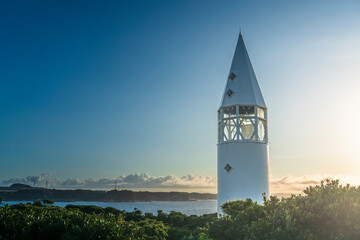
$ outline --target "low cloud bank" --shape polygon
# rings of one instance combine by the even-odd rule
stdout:
[[[34,176],[28,176],[24,178],[16,178],[2,181],[0,185],[8,186],[14,183],[21,183],[39,187],[45,187],[47,182],[49,188],[63,188],[72,189],[76,188],[93,189],[113,189],[116,184],[119,189],[124,188],[190,188],[216,188],[216,178],[205,176],[195,176],[191,174],[182,177],[178,177],[174,175],[160,176],[152,176],[149,174],[141,174],[137,173],[128,175],[121,176],[117,178],[106,178],[96,179],[92,178],[86,179],[71,178],[61,181],[60,179],[53,177],[51,173],[44,173]]]
[[[114,189],[116,183],[117,189],[162,189],[168,191],[175,191],[179,189],[191,191],[195,189],[203,189],[203,191],[216,192],[217,177],[203,176],[204,175],[197,176],[190,174],[182,177],[178,177],[174,175],[160,176],[152,176],[146,173],[142,174],[137,173],[128,175],[124,175],[116,178],[106,178],[96,179],[92,178],[86,179],[70,178],[65,180],[61,180],[53,176],[52,173],[41,173],[43,174],[21,178],[15,178],[1,181],[0,186],[8,186],[15,183],[21,183],[39,187],[57,188],[66,189]],[[334,179],[339,179],[342,184],[360,185],[360,177],[348,175],[332,175],[309,175],[297,177],[287,176],[280,178],[271,178],[270,183],[270,188],[271,194],[281,197],[285,197],[294,194],[301,194],[304,189],[311,185],[316,185],[327,178]]]
[[[322,174],[318,174],[314,175],[306,175],[298,177],[288,176],[283,177],[275,179],[271,179],[270,188],[271,195],[275,195],[279,197],[286,197],[292,194],[301,194],[306,188],[310,186],[319,185],[321,181],[325,181],[326,179],[339,180],[341,184],[360,185],[360,177],[352,175],[344,175],[338,174],[340,175]]]

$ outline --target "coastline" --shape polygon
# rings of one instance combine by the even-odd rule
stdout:
[[[15,185],[17,186],[4,187],[0,187],[0,197],[2,197],[4,201],[37,201],[47,199],[60,202],[74,202],[78,201],[93,202],[142,202],[167,201],[187,201],[210,200],[216,200],[218,195],[210,193],[178,192],[170,191],[172,192],[156,192],[142,191],[120,190],[112,190],[108,191],[102,190],[86,190],[82,189],[70,190],[50,189],[42,188],[36,188],[26,185]]]

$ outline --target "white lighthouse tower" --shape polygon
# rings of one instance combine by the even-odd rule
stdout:
[[[218,213],[222,212],[220,207],[224,202],[232,200],[249,198],[262,204],[263,199],[262,194],[265,193],[269,197],[269,170],[267,110],[263,97],[252,66],[241,34],[240,33],[231,67],[227,80],[226,86],[218,113]]]

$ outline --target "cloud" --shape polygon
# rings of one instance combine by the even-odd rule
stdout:
[[[35,181],[35,186],[41,187],[45,187],[47,182],[49,188],[72,189],[113,189],[115,186],[115,182],[119,189],[123,188],[128,189],[139,189],[143,190],[150,189],[162,189],[165,191],[175,191],[179,190],[186,191],[216,192],[217,181],[216,177],[212,177],[204,175],[197,176],[190,174],[180,177],[174,175],[160,176],[152,176],[146,173],[142,174],[138,173],[120,176],[116,178],[102,178],[98,179],[92,178],[85,179],[71,178],[63,180],[53,177],[52,173],[47,172],[39,175],[29,176],[22,178],[17,178],[1,181],[0,185],[4,186],[8,186],[14,183],[21,183],[28,184],[32,186]],[[287,176],[280,178],[270,178],[270,189],[271,195],[275,195],[281,197],[285,197],[294,194],[301,194],[308,186],[320,184],[321,181],[328,178],[333,179],[339,179],[342,184],[360,185],[360,177],[356,176],[346,175],[316,174],[318,175],[307,175],[295,177],[293,176]]]
[[[137,173],[128,175],[124,175],[116,178],[104,178],[96,179],[92,178],[86,179],[71,178],[61,181],[57,178],[53,178],[51,173],[41,173],[43,174],[21,178],[17,178],[1,181],[0,185],[8,186],[15,183],[21,183],[28,184],[32,186],[35,181],[35,186],[41,187],[45,187],[47,181],[49,187],[53,188],[72,189],[76,188],[91,189],[113,189],[116,184],[120,188],[160,188],[174,189],[179,188],[216,188],[216,178],[207,176],[197,176],[190,174],[182,177],[178,177],[174,175],[160,176],[152,176],[146,173],[141,174]]]
[[[42,173],[39,175],[28,176],[24,178],[14,178],[6,180],[3,180],[0,184],[3,185],[7,186],[15,183],[19,183],[28,184],[32,186],[46,186],[47,183],[49,187],[50,186],[54,186],[60,183],[60,180],[57,178],[52,177],[52,173],[50,172],[44,172],[46,173]]]
[[[291,176],[287,176],[280,178],[271,178],[270,189],[271,195],[275,195],[279,197],[286,197],[292,194],[302,194],[305,189],[310,186],[318,185],[323,181],[327,179],[339,180],[341,184],[360,185],[360,176],[346,175],[338,174],[340,175],[326,174],[315,174],[313,175],[307,175],[296,177]]]

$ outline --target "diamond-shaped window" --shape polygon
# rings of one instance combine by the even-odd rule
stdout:
[[[230,98],[232,96],[234,92],[230,89],[228,89],[226,93]]]
[[[232,72],[231,73],[229,76],[229,79],[233,80],[238,76]]]
[[[227,172],[228,173],[230,173],[233,169],[228,163],[224,168]]]

